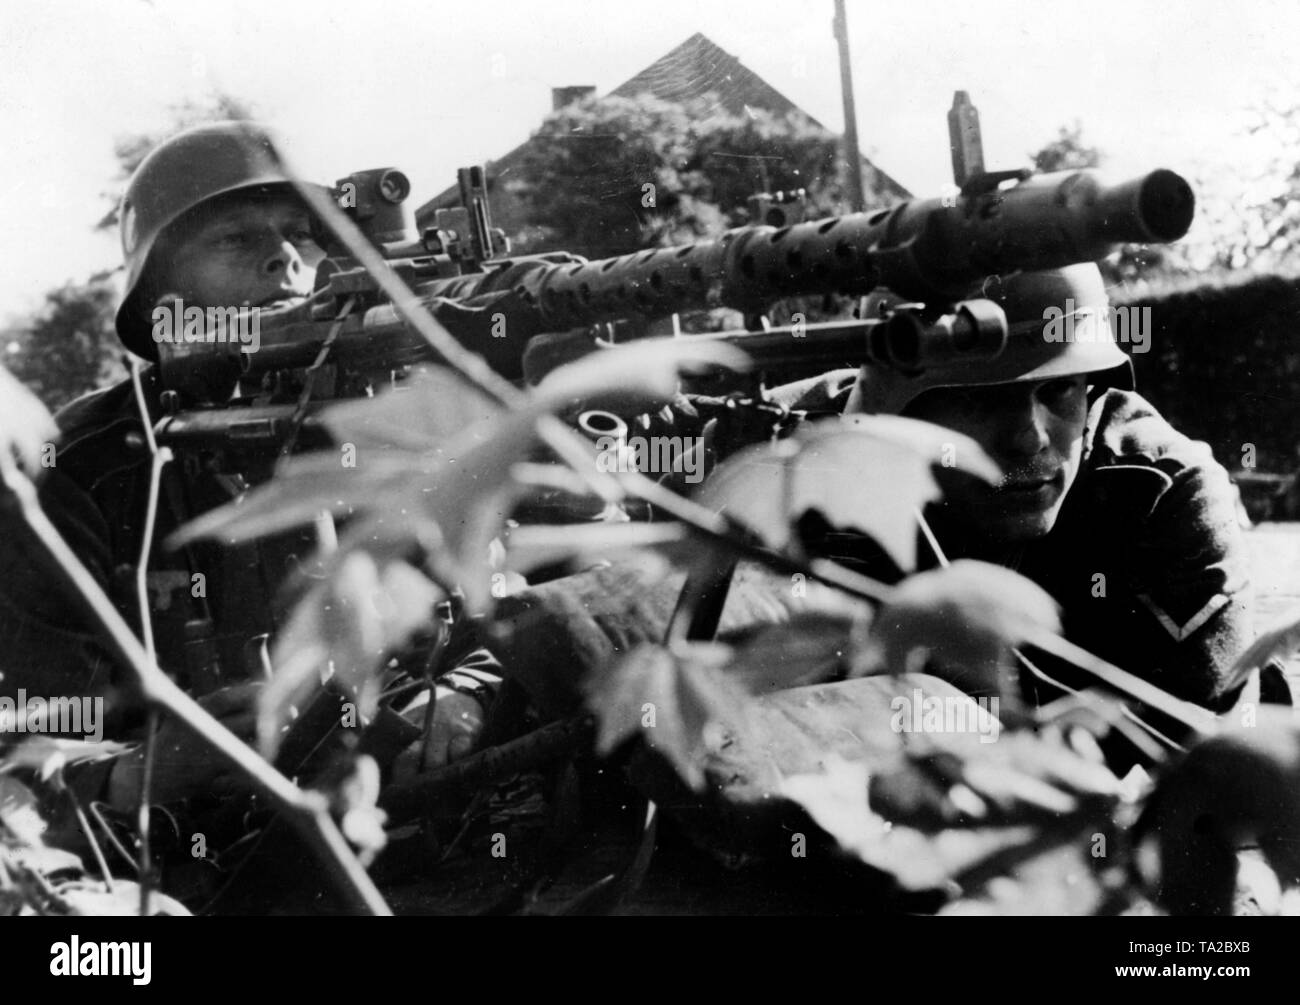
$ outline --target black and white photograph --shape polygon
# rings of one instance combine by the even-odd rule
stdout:
[[[883,930],[919,924],[931,946],[998,938],[962,917],[1140,917],[1090,926],[1092,976],[1226,980],[1283,968],[1235,918],[1300,915],[1300,167],[1300,8],[1287,2],[746,0],[285,2],[18,0],[0,9],[0,128],[5,138],[0,322],[0,916],[49,916],[25,969],[178,988],[150,972],[173,936],[94,917],[409,917],[408,942],[436,917],[855,917]]]

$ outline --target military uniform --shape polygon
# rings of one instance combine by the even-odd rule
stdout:
[[[1099,394],[1089,408],[1081,469],[1049,534],[1000,555],[997,559],[1042,586],[1061,605],[1064,633],[1070,641],[1184,699],[1220,712],[1242,698],[1242,686],[1230,687],[1225,671],[1253,637],[1249,556],[1236,514],[1231,482],[1206,445],[1178,433],[1140,394],[1113,388]],[[875,545],[852,533],[824,528],[812,532],[810,544],[818,551],[866,574],[894,583],[904,575]],[[840,371],[783,392],[791,405],[829,414],[842,408],[856,377],[855,371]],[[948,559],[987,554],[942,502],[927,508],[926,516]],[[1265,700],[1290,702],[1289,690],[1278,667],[1269,665],[1258,684]],[[1040,703],[1063,693],[1033,677],[1024,681]],[[1062,682],[1078,689],[1095,683],[1080,672],[1061,667]],[[916,549],[921,570],[940,564],[923,538]]]

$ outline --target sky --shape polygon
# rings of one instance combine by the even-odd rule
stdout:
[[[416,205],[454,182],[456,167],[497,157],[523,141],[549,111],[551,87],[590,83],[603,95],[693,34],[700,31],[824,124],[838,131],[844,124],[830,0],[655,0],[651,3],[580,0],[457,2],[446,0],[281,0],[6,0],[0,7],[0,133],[4,138],[4,182],[0,186],[0,322],[37,308],[47,289],[120,263],[116,236],[92,232],[110,204],[104,194],[122,189],[112,145],[118,137],[166,128],[174,105],[226,92],[252,104],[259,117],[279,130],[300,169],[328,181],[362,168],[397,165],[412,178]],[[919,196],[935,194],[952,178],[945,117],[955,89],[968,90],[981,113],[987,167],[1020,167],[1065,124],[1080,121],[1086,141],[1104,151],[1106,170],[1121,179],[1160,166],[1227,177],[1250,172],[1240,133],[1251,105],[1300,102],[1300,5],[1287,0],[1068,2],[1052,0],[978,0],[971,2],[847,0],[862,152]]]

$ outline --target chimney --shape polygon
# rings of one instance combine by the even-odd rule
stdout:
[[[596,90],[595,85],[578,85],[552,88],[552,110],[557,111],[568,105],[594,95]]]

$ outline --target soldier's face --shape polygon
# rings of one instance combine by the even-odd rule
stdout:
[[[1038,382],[1021,382],[980,387],[936,389],[923,394],[907,410],[907,415],[951,428],[974,439],[1003,470],[1003,480],[995,490],[966,481],[953,487],[946,499],[950,511],[989,540],[999,544],[1018,544],[1043,536],[1053,528],[1066,494],[1079,473],[1088,406],[1085,374]]]
[[[307,296],[312,292],[316,269],[324,254],[313,239],[308,212],[291,196],[237,195],[225,199],[209,211],[183,219],[172,226],[159,250],[159,292],[179,295],[187,304],[202,307],[266,307]]]

